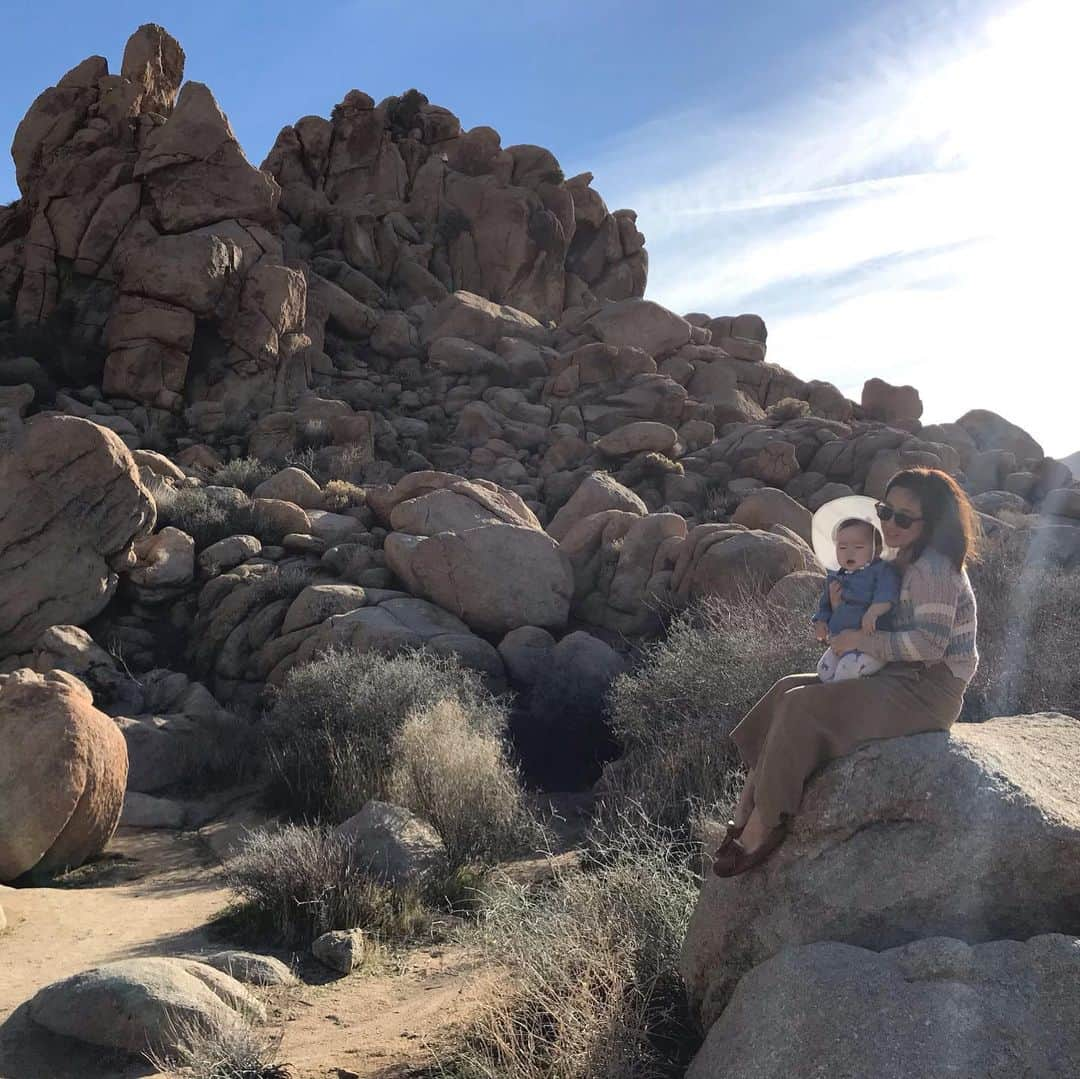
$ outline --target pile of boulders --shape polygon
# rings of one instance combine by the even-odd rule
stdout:
[[[682,952],[681,967],[694,1011],[708,1037],[687,1073],[695,1079],[729,1076],[770,1078],[802,1073],[807,1060],[823,1075],[1033,1074],[1062,1077],[1076,1073],[1080,1049],[1080,719],[1045,713],[955,726],[952,731],[868,743],[849,757],[830,762],[808,787],[789,838],[762,868],[728,880],[707,875]]]

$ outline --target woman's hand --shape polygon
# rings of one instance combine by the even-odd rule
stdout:
[[[830,637],[830,647],[837,656],[841,656],[849,652],[858,651],[864,651],[865,635],[857,630],[845,630]]]

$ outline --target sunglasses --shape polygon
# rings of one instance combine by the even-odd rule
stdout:
[[[878,502],[875,507],[877,515],[881,521],[886,522],[893,519],[897,527],[901,529],[907,529],[915,523],[923,521],[924,517],[913,516],[903,512],[895,510],[886,503]]]

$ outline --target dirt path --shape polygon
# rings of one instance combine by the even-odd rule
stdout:
[[[228,902],[230,893],[220,884],[218,862],[204,836],[163,831],[121,829],[110,845],[108,858],[84,872],[88,886],[73,888],[0,889],[0,899],[10,926],[0,934],[0,1079],[123,1079],[156,1074],[150,1065],[44,1033],[27,1018],[24,1003],[46,984],[103,962],[139,956],[207,953],[227,946],[207,925]],[[329,980],[329,972],[302,962],[301,975],[315,982],[268,998],[269,1011],[285,1027],[280,1058],[292,1064],[299,1079],[356,1075],[368,1079],[391,1079],[432,1061],[428,1043],[442,1027],[463,1017],[490,985],[491,978],[465,949],[432,943],[392,958],[388,972]]]

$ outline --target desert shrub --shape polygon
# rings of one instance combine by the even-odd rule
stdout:
[[[460,666],[455,659],[415,651],[388,657],[379,654],[333,651],[290,671],[272,709],[267,727],[273,779],[270,796],[297,818],[339,822],[358,811],[366,800],[388,796],[393,744],[407,717],[446,699],[458,703],[476,731],[498,738],[507,724],[504,708],[483,686],[479,673]]]
[[[228,462],[213,474],[211,481],[214,485],[238,488],[250,495],[257,486],[275,474],[275,468],[256,457],[241,457]]]
[[[298,450],[318,450],[331,444],[333,440],[333,434],[329,425],[324,419],[312,418],[303,422],[296,431],[295,440],[295,445]]]
[[[295,467],[306,472],[319,482],[323,480],[318,466],[316,449],[309,446],[304,448],[291,451],[286,454],[282,462],[284,466]]]
[[[1080,604],[1080,567],[1064,569],[1040,558],[1035,546],[1028,557],[1014,545],[1007,542],[987,546],[980,562],[970,568],[978,608],[980,665],[965,695],[964,720],[981,720],[995,716],[1054,710],[1080,715]]]
[[[323,489],[323,498],[326,509],[335,512],[340,512],[345,509],[365,505],[366,497],[363,488],[343,480],[335,479],[329,481]]]
[[[286,945],[307,946],[322,933],[338,929],[362,928],[384,939],[404,939],[422,930],[428,919],[418,895],[407,889],[392,889],[364,873],[355,863],[350,842],[327,828],[290,824],[278,831],[255,831],[246,836],[237,855],[225,864],[225,883],[236,893],[240,904],[230,915],[230,924],[240,934],[256,940],[273,939]]]
[[[222,789],[253,781],[263,768],[263,756],[260,750],[259,732],[256,725],[236,715],[225,714],[219,717],[204,716],[200,719],[196,728],[185,741],[182,750],[182,774],[178,784],[186,794],[195,795]]]
[[[148,1052],[146,1057],[158,1071],[168,1076],[182,1076],[188,1079],[288,1079],[294,1073],[287,1065],[277,1062],[283,1033],[280,1028],[271,1030],[260,1027],[255,1021],[241,1018],[225,1023],[177,1015],[168,1025],[169,1039],[173,1047],[167,1052]]]
[[[735,748],[728,734],[777,679],[791,673],[815,669],[822,649],[812,640],[808,612],[780,608],[748,594],[731,600],[706,600],[673,620],[666,638],[648,648],[638,668],[615,679],[610,696],[611,724],[624,750],[623,758],[609,767],[600,785],[609,811],[620,809],[628,800],[639,801],[651,818],[673,827],[689,823],[701,809],[718,812],[729,804],[740,773]]]
[[[534,846],[544,838],[540,828],[526,808],[517,771],[510,762],[503,739],[486,721],[475,722],[458,699],[444,699],[409,715],[397,735],[392,752],[393,762],[389,785],[392,800],[410,809],[433,825],[446,846],[449,863],[453,868],[469,862],[491,863]]]
[[[234,505],[220,502],[200,488],[175,489],[164,486],[156,497],[159,527],[170,526],[178,528],[192,536],[198,551],[222,539],[239,534],[255,534],[253,514],[249,504]]]
[[[584,869],[559,872],[550,888],[511,886],[490,897],[479,924],[484,948],[505,972],[506,990],[493,996],[443,1057],[442,1073],[464,1079],[654,1079],[682,1075],[695,1040],[690,1026],[684,988],[677,970],[678,957],[700,886],[680,844],[671,834],[640,817],[631,825],[625,817],[617,829],[594,840],[594,858]]]

